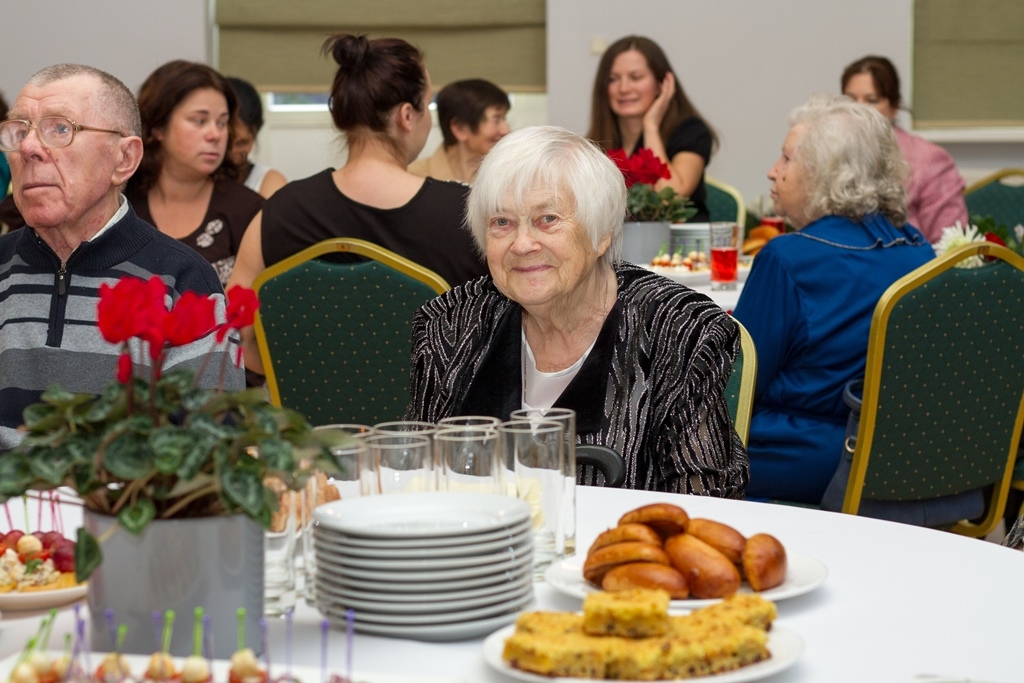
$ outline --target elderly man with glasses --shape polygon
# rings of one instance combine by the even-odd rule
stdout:
[[[120,190],[139,165],[143,154],[138,107],[131,92],[112,75],[87,66],[64,64],[41,69],[23,88],[0,126],[0,148],[11,165],[14,200],[27,226],[0,237],[0,453],[19,443],[23,409],[38,400],[42,391],[55,382],[68,391],[98,393],[115,377],[120,348],[103,340],[96,325],[99,287],[129,275],[144,279],[159,276],[165,284],[168,304],[188,291],[215,296],[218,322],[225,320],[224,295],[215,271],[201,256],[137,217]],[[203,367],[204,355],[233,353],[225,344],[215,345],[212,334],[196,342],[168,350],[163,369]],[[221,361],[214,357],[199,382],[204,386],[216,386]],[[226,379],[225,389],[242,388],[244,381],[241,370],[233,370]],[[149,353],[133,353],[136,369],[149,362]]]

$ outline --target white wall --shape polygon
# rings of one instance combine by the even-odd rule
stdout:
[[[20,89],[31,75],[43,67],[64,62],[81,63],[107,71],[120,79],[134,92],[155,68],[172,59],[184,59],[210,63],[208,0],[2,0],[3,46],[0,62],[0,89],[11,104]]]

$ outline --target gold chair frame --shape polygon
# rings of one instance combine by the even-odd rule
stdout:
[[[267,268],[254,279],[253,288],[257,295],[262,285],[276,276],[307,261],[331,254],[346,253],[357,255],[378,262],[425,284],[431,288],[439,295],[449,290],[450,286],[443,278],[436,273],[379,245],[363,240],[351,238],[333,238],[313,245]],[[264,370],[271,403],[276,406],[281,406],[280,390],[271,357],[264,327],[258,309],[254,321],[254,330]]]
[[[737,320],[733,318],[740,332],[741,351],[743,355],[743,364],[741,369],[740,382],[736,413],[734,417],[734,427],[744,446],[747,446],[756,385],[757,367],[757,354],[755,344],[748,330]]]
[[[747,212],[744,199],[738,189],[731,185],[711,176],[705,175],[704,183],[724,192],[729,195],[736,201],[737,207],[737,212],[736,221],[740,227],[741,231],[745,230]]]
[[[966,187],[964,191],[965,196],[983,187],[1003,179],[1003,178],[1016,176],[1021,177],[1024,181],[1024,169],[1014,168],[1003,169],[987,176]]]
[[[951,251],[899,279],[884,292],[877,305],[872,319],[865,374],[865,378],[879,378],[881,371],[889,319],[894,307],[905,294],[953,267],[962,260],[976,255],[999,258],[1024,272],[1024,258],[1006,248],[990,243],[974,242]],[[859,511],[877,417],[879,381],[866,381],[864,386],[863,405],[852,463],[849,483],[841,512],[855,515]],[[984,519],[978,524],[962,521],[955,525],[950,531],[973,537],[984,537],[996,528],[1003,515],[1018,450],[1021,431],[1024,426],[1024,389],[1017,410],[1013,436],[1009,445],[1004,473],[994,487]]]

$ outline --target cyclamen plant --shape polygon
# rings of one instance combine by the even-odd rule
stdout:
[[[262,388],[223,392],[227,355],[223,353],[217,389],[199,389],[194,371],[182,369],[162,370],[170,350],[209,338],[212,351],[229,342],[230,333],[252,324],[259,303],[253,291],[236,286],[227,293],[226,323],[216,324],[214,299],[186,291],[168,311],[165,303],[166,287],[157,276],[147,281],[126,276],[114,286],[101,285],[97,319],[100,333],[107,341],[121,345],[115,380],[98,395],[70,393],[58,386],[48,387],[40,402],[25,409],[24,442],[0,460],[0,503],[31,490],[50,490],[64,485],[75,490],[88,510],[116,516],[120,526],[137,535],[154,519],[246,514],[268,528],[279,499],[265,482],[273,477],[297,491],[314,471],[341,472],[325,438],[340,438],[315,434],[304,418],[294,411],[270,405]],[[102,561],[98,541],[80,528],[76,553],[76,576],[83,581]],[[134,376],[133,353],[149,352],[149,378]],[[205,374],[208,354],[198,375]],[[240,349],[233,360],[241,364]]]
[[[666,187],[659,191],[654,188],[659,179],[667,179],[672,176],[669,167],[649,149],[643,147],[630,157],[623,149],[613,149],[607,153],[622,173],[627,187],[627,210],[634,221],[655,221],[684,222],[695,215],[697,210],[689,198],[681,196],[670,187]]]

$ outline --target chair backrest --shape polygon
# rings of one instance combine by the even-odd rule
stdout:
[[[450,288],[440,276],[388,250],[363,240],[338,238],[324,241],[264,270],[253,282],[261,303],[254,324],[272,403],[297,410],[312,424],[349,423],[372,424],[401,418],[409,400],[411,317],[421,305]],[[342,261],[319,258],[335,254],[356,255],[370,260]]]
[[[1004,169],[984,178],[968,187],[965,191],[964,199],[970,215],[992,216],[998,224],[1004,224],[1011,229],[1024,222],[1024,169]]]
[[[743,231],[746,220],[746,211],[744,199],[736,188],[722,181],[706,175],[704,180],[707,194],[706,203],[708,208],[710,221],[735,221]]]
[[[733,365],[725,391],[726,399],[735,429],[743,444],[747,445],[755,391],[757,368],[757,357],[756,350],[752,337],[740,321],[733,319],[740,331],[740,351]]]
[[[874,312],[869,339],[861,416],[843,512],[856,514],[863,498],[885,501],[927,500],[993,485],[984,520],[978,524],[958,523],[953,531],[979,537],[991,532],[1002,515],[1024,420],[1024,353],[1021,342],[1024,327],[1024,259],[1006,248],[987,243],[973,243],[954,250],[897,280],[881,297]],[[995,260],[973,268],[954,267],[979,255]]]
[[[604,477],[604,486],[614,488],[621,487],[625,480],[626,470],[625,462],[620,454],[613,449],[604,446],[580,444],[576,446],[577,481],[581,481],[581,476],[588,467],[601,472]]]

